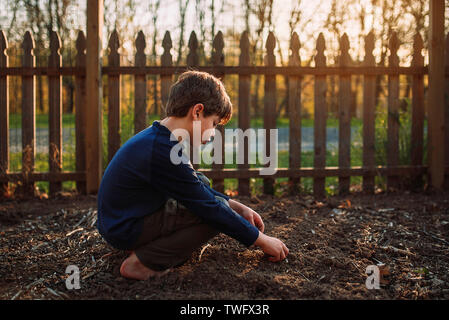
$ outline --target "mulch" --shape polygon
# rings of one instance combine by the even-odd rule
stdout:
[[[256,248],[248,249],[222,233],[194,253],[189,261],[162,278],[139,281],[124,279],[119,275],[119,267],[127,254],[109,247],[96,231],[96,197],[68,194],[49,199],[9,200],[0,203],[0,299],[242,299],[449,299],[449,193],[420,193],[399,192],[368,195],[357,193],[345,197],[337,196],[318,202],[310,196],[284,196],[234,197],[261,214],[264,220],[267,234],[278,237],[285,242],[290,251],[287,259],[279,263],[269,262],[263,252]],[[367,269],[371,265],[379,266],[382,276],[380,289],[366,289]],[[80,289],[68,290],[66,286],[66,267],[75,264],[80,270]]]

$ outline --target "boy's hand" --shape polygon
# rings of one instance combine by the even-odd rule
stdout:
[[[270,261],[275,262],[285,259],[289,252],[288,248],[285,245],[282,241],[276,238],[272,237],[266,235],[259,231],[259,236],[254,244],[262,249],[264,253],[265,253],[271,256],[269,259]]]
[[[240,211],[241,216],[251,223],[253,225],[258,228],[260,232],[263,232],[264,230],[264,224],[260,215],[256,212],[250,208],[245,206],[241,212]]]

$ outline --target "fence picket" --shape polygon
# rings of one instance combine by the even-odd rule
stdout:
[[[116,152],[120,147],[121,143],[120,132],[120,101],[121,97],[120,90],[120,82],[121,78],[120,74],[113,74],[108,76],[108,161],[110,162]],[[118,51],[120,47],[120,43],[118,34],[116,30],[114,30],[111,35],[109,41],[109,46],[110,52],[108,58],[108,65],[115,67],[120,66],[120,55]]]
[[[51,173],[58,173],[62,171],[62,99],[61,95],[62,79],[62,75],[51,75],[49,78],[49,153],[49,167]],[[59,51],[61,47],[61,41],[59,35],[52,30],[50,38],[50,51],[51,51],[48,62],[49,67],[60,68],[62,65],[62,58]],[[49,187],[50,194],[54,194],[62,190],[62,182],[50,182]]]
[[[317,169],[323,169],[326,165],[326,127],[327,115],[326,94],[327,88],[325,75],[315,75],[314,94],[314,167]],[[324,54],[325,46],[325,40],[322,32],[320,33],[316,44],[317,53],[315,57],[315,67],[320,68],[326,66],[326,58]],[[325,193],[325,177],[314,177],[314,185],[313,190],[315,198],[322,198]]]
[[[172,74],[161,74],[160,78],[161,80],[161,96],[162,104],[161,119],[165,118],[166,115],[165,108],[168,100],[170,88],[172,84]],[[172,43],[169,31],[166,31],[163,39],[162,46],[164,51],[161,57],[161,66],[166,67],[171,67],[173,63],[172,58],[170,51],[172,47]]]
[[[76,74],[75,79],[75,120],[76,142],[76,172],[82,172],[86,170],[86,162],[85,155],[86,145],[85,147],[86,125],[87,108],[86,99],[86,79],[85,75]],[[80,68],[86,68],[86,39],[83,31],[79,31],[76,43],[77,54],[76,57],[76,66]],[[85,194],[86,190],[86,180],[82,181],[76,181],[76,186],[79,193]]]
[[[447,169],[449,166],[449,76],[446,72],[445,79],[445,123],[445,165]],[[445,50],[445,62],[446,70],[449,70],[449,31],[446,37]],[[444,185],[445,189],[449,190],[449,173],[446,172]]]
[[[196,69],[199,65],[198,46],[198,42],[196,34],[193,30],[190,35],[188,44],[189,50],[189,52],[187,56],[187,67],[190,69]],[[190,147],[189,150],[189,156],[191,160],[193,168],[198,171],[199,165],[192,160],[194,159],[199,159],[197,157],[200,151],[199,152],[199,147]],[[195,152],[197,156],[193,156]],[[189,138],[193,139],[193,136]]]
[[[425,114],[424,105],[424,79],[423,75],[414,75],[412,81],[412,117],[411,140],[411,165],[423,165],[423,151],[424,129],[424,118]],[[417,33],[414,38],[414,49],[412,62],[412,66],[420,67],[424,66],[424,58],[421,53],[423,48],[423,41],[419,33]],[[423,185],[422,175],[414,175],[412,183],[412,187],[416,189],[421,189]]]
[[[224,45],[223,35],[220,30],[214,38],[213,43],[213,48],[211,60],[213,66],[224,66],[224,55],[223,51]],[[214,150],[215,153],[216,148],[221,147],[221,164],[212,163],[212,169],[218,170],[222,170],[224,167],[224,154],[225,148],[224,139],[220,142],[220,144],[216,146],[218,139],[213,141],[215,147]],[[214,189],[220,192],[224,193],[224,179],[214,179],[213,182]],[[221,135],[224,138],[224,125],[218,125],[216,129]],[[220,73],[214,72],[214,75],[224,81],[224,74]]]
[[[339,158],[339,167],[345,169],[350,167],[351,132],[351,75],[340,75],[339,92],[339,152],[338,150]],[[341,54],[339,58],[340,59],[339,63],[341,67],[346,67],[351,65],[351,59],[349,55],[349,42],[347,34],[344,33],[340,42],[340,46]],[[339,179],[339,195],[349,193],[350,181],[350,177],[340,176]]]
[[[8,75],[0,75],[0,148],[0,174],[7,174],[9,170],[9,80]],[[0,68],[7,68],[9,65],[9,59],[6,51],[8,47],[8,42],[3,30],[0,30]],[[0,182],[0,200],[8,189],[8,182]]]
[[[136,134],[146,128],[146,124],[147,114],[146,110],[147,90],[147,76],[143,73],[141,74],[136,74],[134,83],[135,87],[135,97],[134,120],[134,133]],[[140,30],[136,39],[135,43],[137,50],[135,57],[135,67],[146,67],[146,56],[144,52],[146,45],[144,33]]]
[[[264,129],[266,130],[265,143],[266,149],[265,154],[270,157],[273,156],[270,152],[270,129],[275,129],[277,116],[276,109],[276,75],[265,75],[265,85],[264,108]],[[274,54],[274,50],[276,45],[276,40],[273,32],[270,32],[267,38],[265,49],[266,47],[265,66],[276,66],[276,59]],[[271,177],[263,178],[263,188],[265,194],[274,194],[274,184],[275,180]],[[269,164],[263,165],[267,167]]]
[[[301,86],[302,78],[299,76],[288,76],[288,102],[289,124],[289,168],[297,168],[301,167],[301,122],[302,118],[301,113]],[[294,32],[291,39],[290,48],[292,53],[289,58],[289,66],[300,66],[301,64],[299,52],[300,44],[298,34]],[[290,193],[294,193],[299,190],[300,178],[289,178]]]
[[[388,125],[387,134],[388,138],[387,147],[387,167],[396,166],[399,164],[399,75],[388,75]],[[397,54],[397,51],[399,47],[399,43],[396,32],[392,32],[390,39],[389,46],[390,51],[389,62],[389,67],[399,67],[399,58]],[[387,178],[387,190],[398,188],[398,176],[394,175],[389,175]]]
[[[29,194],[34,194],[35,183],[29,179],[34,170],[35,151],[35,102],[35,76],[23,75],[22,78],[22,163],[23,185],[23,191]],[[30,31],[26,31],[22,45],[23,52],[22,63],[22,67],[35,67],[35,57],[33,52],[35,45],[33,37]]]
[[[247,75],[239,75],[238,113],[238,127],[244,132],[250,128],[250,98],[251,76]],[[240,49],[239,66],[250,66],[250,58],[249,51],[250,45],[249,40],[248,31],[244,31],[241,36],[240,43]],[[246,138],[243,142],[243,148],[239,148],[236,150],[243,150],[244,153],[243,158],[244,159],[243,164],[238,164],[238,170],[244,170],[250,168],[248,153],[249,147],[249,143]],[[248,196],[250,195],[250,180],[246,178],[238,178],[238,194]]]
[[[375,76],[371,75],[364,75],[363,84],[363,166],[370,169],[375,168],[375,80]],[[372,52],[373,52],[375,42],[373,30],[365,38],[365,48],[364,67],[375,67],[375,59]],[[373,175],[363,175],[363,191],[367,193],[374,193],[374,185],[375,181]]]

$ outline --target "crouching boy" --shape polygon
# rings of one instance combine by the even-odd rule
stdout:
[[[123,277],[144,280],[152,276],[161,276],[169,270],[186,262],[194,251],[221,231],[248,247],[256,245],[269,255],[272,262],[283,260],[288,253],[288,249],[282,241],[264,234],[264,224],[259,214],[248,207],[211,188],[207,177],[195,170],[182,148],[178,148],[184,140],[193,145],[193,123],[200,124],[201,134],[197,145],[206,143],[214,134],[215,127],[219,124],[225,124],[230,120],[232,113],[232,105],[221,81],[208,73],[195,71],[189,71],[182,74],[171,88],[166,108],[166,119],[153,121],[151,125],[128,140],[116,153],[105,171],[98,194],[98,214],[97,227],[99,232],[110,245],[118,249],[130,251],[130,255],[121,265],[120,272]],[[175,134],[180,130],[187,133],[187,137]],[[182,161],[173,161],[178,155]]]

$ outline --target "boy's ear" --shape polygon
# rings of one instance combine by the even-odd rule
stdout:
[[[199,113],[204,110],[204,106],[201,104],[197,104],[193,107],[194,115],[197,115],[195,116],[199,117]]]

